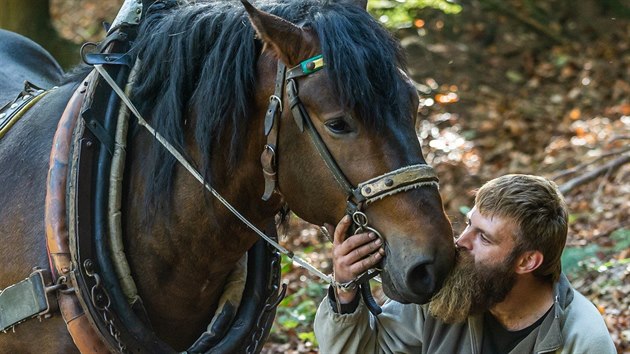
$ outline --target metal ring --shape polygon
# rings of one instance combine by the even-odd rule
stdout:
[[[98,48],[98,44],[93,42],[87,42],[83,44],[80,49],[80,56],[83,62],[87,65],[92,65],[86,61],[86,55],[88,54],[86,51],[88,47]]]
[[[360,211],[355,211],[352,216],[352,218],[355,224],[356,224],[361,228],[366,227],[368,223],[368,218],[366,214]]]
[[[265,144],[264,149],[266,150],[270,150],[273,156],[275,157],[275,155],[276,151],[275,151],[274,147],[268,144]]]

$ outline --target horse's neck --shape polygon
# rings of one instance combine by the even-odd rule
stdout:
[[[133,167],[135,163],[141,163],[147,150],[134,146],[131,150],[131,158],[127,199],[125,237],[127,241],[126,248],[133,276],[154,327],[160,336],[171,337],[174,342],[179,337],[194,340],[190,336],[198,335],[207,323],[209,316],[215,309],[226,279],[238,261],[257,239],[256,235],[244,226],[222,205],[209,195],[198,182],[179,165],[176,169],[172,195],[167,199],[168,206],[155,213],[146,213],[143,173]],[[273,217],[273,206],[264,208],[259,195],[254,195],[259,188],[254,187],[252,181],[262,181],[258,164],[244,162],[235,173],[214,176],[215,187],[255,224],[263,226],[266,219]],[[147,137],[135,139],[134,144],[141,145],[147,142]]]

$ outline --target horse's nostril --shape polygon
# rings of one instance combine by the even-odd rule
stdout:
[[[432,262],[423,261],[414,266],[408,273],[406,279],[408,288],[415,294],[432,294],[434,290],[435,286],[434,268]]]

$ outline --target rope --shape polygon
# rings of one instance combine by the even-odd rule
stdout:
[[[257,234],[281,253],[285,255],[293,261],[321,279],[328,283],[333,283],[332,277],[325,274],[306,261],[296,255],[279,244],[274,240],[265,234],[242,215],[225,199],[213,188],[207,183],[201,174],[187,161],[183,155],[162,136],[150,126],[127,96],[102,66],[100,63],[93,66],[136,117],[139,124],[149,131],[164,148],[175,157],[180,164],[232,213]]]

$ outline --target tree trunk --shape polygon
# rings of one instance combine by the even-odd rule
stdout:
[[[2,0],[0,13],[0,28],[8,30],[24,35],[39,44],[47,50],[58,60],[62,67],[68,68],[79,63],[80,59],[78,45],[71,42],[60,37],[52,25],[50,11],[50,4],[49,0]]]

